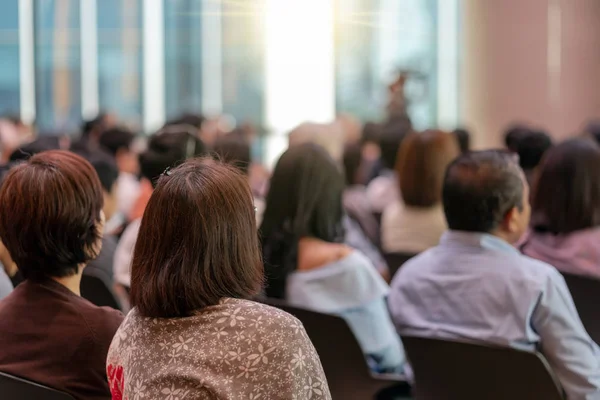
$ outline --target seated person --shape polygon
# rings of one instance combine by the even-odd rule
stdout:
[[[140,188],[140,183],[138,178],[139,168],[138,155],[133,151],[132,147],[135,137],[132,132],[124,128],[115,127],[102,132],[99,138],[100,147],[114,158],[119,172],[117,188],[117,211],[124,216],[129,215],[139,194]]]
[[[401,372],[404,361],[404,353],[388,313],[385,302],[389,287],[366,256],[342,243],[344,239],[342,195],[344,188],[344,178],[339,168],[323,148],[314,144],[303,144],[288,149],[276,164],[266,202],[266,208],[261,228],[263,251],[267,280],[266,295],[273,298],[284,299],[292,305],[340,316],[346,320],[352,329],[367,359],[375,370],[383,372]]]
[[[247,177],[250,183],[249,169],[252,163],[251,158],[251,150],[248,141],[242,136],[241,132],[235,131],[216,139],[213,150],[218,159],[234,166]],[[254,196],[254,203],[256,210],[256,220],[258,226],[261,223],[265,205],[263,198]]]
[[[218,399],[223,400],[246,399],[327,400],[331,398],[319,358],[302,325],[297,319],[282,311],[249,300],[261,291],[263,280],[263,270],[256,228],[253,200],[247,178],[229,166],[204,159],[189,161],[163,175],[158,182],[143,216],[133,259],[131,286],[131,299],[134,307],[115,336],[108,353],[107,368],[113,399]]]
[[[516,151],[519,156],[519,163],[524,172],[529,185],[534,190],[534,178],[536,170],[546,152],[551,148],[553,144],[552,140],[548,134],[542,131],[532,129],[521,137],[518,141],[516,147]]]
[[[412,133],[403,142],[400,149],[396,166],[396,173],[398,177],[401,198],[388,206],[383,213],[381,223],[381,241],[383,253],[397,253],[416,254],[438,244],[441,236],[447,227],[443,212],[441,201],[442,182],[447,165],[460,154],[457,140],[449,133],[431,130],[421,133]]]
[[[392,317],[400,335],[475,340],[540,351],[548,361],[562,385],[569,399],[600,399],[600,353],[598,347],[589,336],[582,324],[564,279],[553,266],[520,254],[511,244],[516,242],[527,228],[530,214],[528,184],[514,156],[495,151],[468,153],[461,156],[449,166],[444,183],[443,204],[450,231],[444,234],[440,244],[408,261],[395,276],[388,302]]]
[[[115,250],[114,263],[114,278],[116,283],[127,288],[130,286],[131,272],[130,268],[134,249],[141,222],[141,218],[159,176],[168,168],[174,167],[186,160],[201,155],[205,153],[205,147],[202,141],[184,125],[174,125],[162,129],[150,138],[147,150],[140,155],[140,164],[142,179],[142,186],[150,189],[143,189],[133,211],[136,216],[129,224],[123,233]]]
[[[6,248],[0,240],[0,300],[6,297],[11,293],[13,289],[13,285],[10,278],[16,274],[17,268]]]
[[[524,254],[548,263],[564,272],[592,276],[600,278],[600,149],[596,143],[590,139],[572,139],[557,145],[548,151],[540,167],[536,188],[533,196],[531,230],[525,241],[520,247]]]
[[[104,216],[102,211],[103,201],[102,189],[97,174],[89,163],[79,156],[65,151],[49,151],[35,155],[9,172],[0,190],[0,237],[26,280],[0,303],[0,371],[46,385],[69,394],[78,399],[109,399],[110,395],[105,372],[105,361],[110,343],[123,318],[121,312],[105,307],[98,307],[80,297],[80,284],[82,273],[87,263],[98,255],[101,249]]]

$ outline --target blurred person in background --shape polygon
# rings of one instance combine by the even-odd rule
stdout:
[[[381,129],[379,137],[380,157],[382,168],[378,176],[370,182],[367,188],[367,196],[371,205],[371,208],[374,213],[381,214],[385,208],[394,203],[399,199],[398,177],[394,169],[396,164],[400,146],[405,137],[412,131],[412,125],[409,119],[399,117],[396,121],[385,124]]]
[[[389,288],[387,284],[365,255],[344,244],[344,212],[342,202],[344,178],[336,163],[322,147],[311,143],[307,143],[289,148],[277,162],[266,201],[266,208],[260,229],[267,282],[265,292],[268,297],[284,299],[292,305],[340,316],[346,320],[353,331],[369,363],[374,370],[382,372],[402,372],[405,357],[399,338],[392,325],[385,303]]]
[[[130,215],[130,222],[120,238],[115,254],[114,263],[114,280],[128,289],[130,285],[131,273],[130,267],[142,217],[149,200],[152,194],[158,178],[167,168],[173,168],[188,159],[203,155],[207,152],[201,140],[196,136],[196,132],[187,125],[174,125],[163,128],[149,139],[147,149],[139,157],[140,167],[142,178],[140,195]]]
[[[110,343],[123,318],[119,311],[105,307],[98,307],[80,297],[80,285],[82,273],[88,263],[98,255],[101,249],[104,223],[102,187],[97,175],[89,163],[79,156],[67,151],[48,151],[33,156],[26,161],[14,167],[7,175],[0,190],[0,238],[26,280],[0,302],[0,371],[36,382],[67,393],[77,399],[106,399],[110,397],[105,371],[106,357]]]
[[[125,128],[115,127],[106,130],[102,132],[99,138],[99,144],[101,148],[111,154],[115,161],[119,171],[117,186],[117,204],[119,213],[124,216],[129,215],[139,195],[140,185],[138,177],[139,171],[139,165],[138,156],[132,147],[135,137],[134,133]]]
[[[446,168],[460,153],[457,141],[452,134],[441,131],[431,130],[421,133],[412,133],[404,139],[400,148],[396,168],[400,199],[388,206],[383,213],[381,225],[381,238],[382,248],[385,253],[394,253],[417,254],[438,244],[441,236],[447,228],[442,206],[442,185]]]
[[[564,272],[600,278],[600,203],[600,149],[594,141],[586,138],[569,140],[559,144],[549,150],[540,166],[536,188],[533,195],[531,230],[521,248],[524,254],[546,262]]]
[[[114,127],[117,125],[117,119],[115,115],[109,113],[101,112],[95,118],[83,121],[81,128],[81,135],[79,141],[85,142],[91,148],[95,148],[98,144],[99,137],[104,131]]]
[[[334,160],[337,163],[341,163],[344,145],[344,133],[341,127],[334,123],[328,124],[321,124],[309,122],[305,122],[293,129],[289,134],[289,148],[307,143],[314,143],[324,148]]]
[[[534,178],[536,170],[547,150],[553,146],[552,140],[548,134],[542,131],[532,129],[520,138],[516,146],[516,152],[519,156],[519,163],[524,172],[528,182],[531,188],[534,188]]]
[[[13,284],[10,278],[14,276],[17,272],[17,267],[3,243],[0,240],[0,301],[7,296],[12,292],[13,288]]]
[[[455,129],[452,133],[455,137],[458,143],[461,153],[465,153],[469,151],[470,151],[470,146],[471,136],[468,130],[467,130],[463,128],[457,128],[459,129]]]
[[[240,133],[232,132],[217,139],[214,145],[213,151],[217,156],[218,159],[237,168],[250,182],[249,171],[252,164],[251,159],[251,151],[250,146],[246,139]],[[256,209],[256,220],[258,226],[261,223],[265,205],[264,199],[254,195],[254,205]]]
[[[512,152],[517,153],[518,149],[518,145],[521,139],[532,131],[526,124],[517,123],[509,126],[506,130],[504,134],[504,143],[507,149]]]

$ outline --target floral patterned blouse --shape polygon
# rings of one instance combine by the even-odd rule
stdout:
[[[331,399],[325,376],[318,356],[301,323],[294,317],[273,307],[245,300],[227,299],[217,305],[205,308],[191,317],[167,319],[141,317],[134,307],[116,333],[109,350],[107,362],[107,374],[113,400],[143,400],[154,399],[175,400],[208,399],[231,400],[312,400]]]

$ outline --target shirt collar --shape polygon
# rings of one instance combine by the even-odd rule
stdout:
[[[506,241],[498,237],[485,233],[450,230],[444,233],[440,241],[441,244],[457,244],[480,247],[486,249],[495,250],[509,253],[520,254],[518,250]]]

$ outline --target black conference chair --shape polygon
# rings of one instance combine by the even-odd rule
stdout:
[[[98,306],[106,306],[121,310],[122,308],[119,300],[113,291],[109,282],[102,276],[91,272],[85,271],[82,277],[80,289],[81,291],[81,296]]]
[[[339,317],[307,310],[291,306],[283,301],[272,299],[262,299],[266,303],[281,309],[297,317],[303,324],[318,353],[325,372],[333,400],[360,400],[405,398],[410,392],[410,387],[403,376],[386,374],[374,374],[369,369],[361,349],[353,333],[345,320]]]
[[[425,338],[402,336],[404,347],[414,372],[416,400],[531,400],[535,399],[554,400],[564,400],[563,392],[544,358],[537,353],[485,344]]]
[[[596,343],[600,343],[600,317],[598,305],[600,298],[600,280],[590,277],[565,273],[562,273],[573,298],[576,307],[583,324],[590,336]]]
[[[404,253],[388,253],[384,254],[384,258],[388,266],[390,273],[390,278],[393,278],[394,276],[405,262],[416,256],[416,254]]]
[[[74,400],[74,398],[68,394],[24,379],[0,372],[0,397],[4,400]]]

